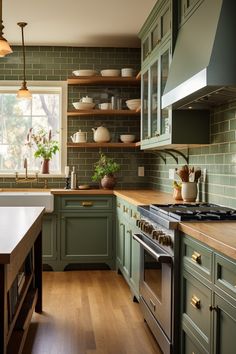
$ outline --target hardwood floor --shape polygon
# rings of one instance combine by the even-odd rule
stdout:
[[[68,272],[43,272],[43,314],[34,314],[25,345],[23,354],[161,354],[160,350],[142,317],[138,304],[133,302],[130,291],[122,276],[113,271],[72,271]]]

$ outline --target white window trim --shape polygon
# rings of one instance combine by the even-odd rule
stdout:
[[[60,172],[59,174],[51,173],[46,177],[64,177],[65,166],[67,165],[67,81],[27,81],[27,86],[29,90],[33,92],[37,87],[37,92],[40,92],[40,89],[48,88],[50,87],[52,91],[56,89],[61,88],[61,95],[62,95],[60,111],[61,119],[61,131],[59,145],[60,143],[60,167],[59,165]],[[0,81],[0,87],[4,87],[4,90],[11,92],[17,88],[17,87],[21,88],[21,81],[15,81]],[[0,173],[0,177],[15,177],[14,173]],[[46,175],[39,174],[39,176],[44,176]],[[33,173],[29,173],[29,175],[33,175]]]

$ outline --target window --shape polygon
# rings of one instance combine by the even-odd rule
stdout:
[[[50,174],[61,174],[64,169],[66,157],[62,147],[65,140],[66,128],[63,124],[66,115],[63,110],[66,106],[66,102],[63,102],[67,92],[63,92],[66,85],[62,83],[56,86],[52,86],[47,82],[47,86],[32,86],[28,84],[29,89],[32,93],[32,100],[17,100],[16,95],[19,86],[0,86],[0,173],[5,174],[23,171],[23,162],[26,157],[28,161],[28,172],[40,172],[42,159],[34,157],[34,147],[30,147],[26,145],[27,135],[30,128],[33,128],[33,133],[37,134],[42,128],[48,133],[51,129],[53,139],[59,141],[60,149],[50,162]]]

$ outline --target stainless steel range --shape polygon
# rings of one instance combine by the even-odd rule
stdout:
[[[141,244],[141,266],[140,289],[140,303],[145,319],[153,333],[161,349],[164,354],[178,353],[179,325],[178,321],[179,317],[179,273],[180,247],[178,233],[178,223],[181,221],[205,221],[228,220],[236,220],[236,211],[232,209],[211,204],[205,203],[197,203],[195,204],[156,204],[148,206],[143,206],[137,207],[142,218],[136,222],[140,232],[133,234],[133,238]]]

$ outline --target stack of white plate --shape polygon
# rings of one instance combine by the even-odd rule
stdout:
[[[120,70],[118,69],[104,69],[106,70],[101,70],[101,75],[104,76],[119,77],[120,75]]]
[[[97,71],[95,70],[87,69],[83,69],[85,70],[77,70],[73,71],[73,74],[76,76],[95,76],[97,75]]]

